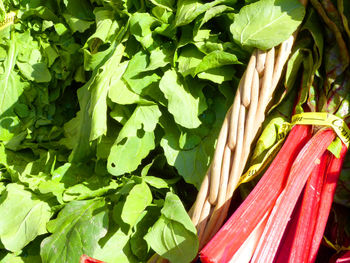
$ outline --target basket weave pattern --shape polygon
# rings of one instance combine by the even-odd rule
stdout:
[[[227,215],[231,199],[235,190],[238,186],[250,153],[251,146],[254,141],[265,118],[265,114],[269,107],[269,103],[280,79],[285,64],[290,54],[294,40],[294,34],[278,47],[265,51],[255,50],[250,59],[246,70],[242,77],[238,86],[233,104],[228,111],[219,134],[213,160],[203,181],[195,203],[189,213],[197,229],[199,237],[199,248],[201,249],[216,233],[222,225]]]

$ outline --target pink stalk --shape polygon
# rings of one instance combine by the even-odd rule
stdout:
[[[320,204],[317,221],[311,248],[309,256],[309,262],[315,262],[317,255],[318,250],[321,243],[332,204],[337,183],[341,170],[344,159],[347,151],[347,147],[343,143],[339,159],[332,155],[331,159],[326,172],[324,185],[322,190]]]
[[[336,260],[336,263],[350,263],[350,251],[347,251],[346,253]]]
[[[269,211],[261,220],[259,223],[247,239],[231,259],[225,259],[225,255],[221,260],[221,262],[226,262],[233,263],[237,262],[242,263],[249,263],[252,257],[257,246],[266,224],[269,215]]]
[[[82,255],[80,258],[79,263],[105,263],[105,262],[92,258],[86,255]]]
[[[299,263],[308,262],[309,251],[312,243],[314,230],[316,223],[318,214],[318,210],[320,202],[320,197],[322,189],[324,176],[330,152],[326,151],[321,158],[320,164],[317,165],[312,172],[307,182],[300,205],[297,209],[299,210],[292,218],[292,225],[289,232],[287,229],[287,236],[280,249],[276,263]]]
[[[315,166],[319,163],[322,156],[336,136],[332,129],[324,129],[317,132],[303,148],[300,152],[295,160],[291,169],[286,187],[281,194],[283,195],[280,203],[276,208],[277,211],[275,217],[270,217],[268,221],[261,239],[251,262],[261,262],[266,263],[273,262],[285,230],[296,203],[304,187],[308,178]]]
[[[297,125],[292,129],[283,146],[264,175],[250,194],[225,224],[206,246],[202,250],[200,254],[202,263],[213,262],[220,262],[223,255],[230,260],[256,227],[264,215],[271,210],[274,204],[285,184],[285,179],[289,172],[294,160],[301,149],[309,139],[311,135],[311,126]]]

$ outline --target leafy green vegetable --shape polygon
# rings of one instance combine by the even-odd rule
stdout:
[[[229,0],[202,1],[196,0],[105,1],[99,0],[28,1],[0,0],[0,21],[10,12],[17,15],[14,24],[0,30],[0,212],[2,216],[0,220],[0,259],[11,262],[78,262],[80,255],[85,254],[107,262],[145,262],[156,252],[175,262],[190,262],[198,252],[197,233],[186,212],[191,206],[212,158],[218,134],[227,110],[232,103],[236,88],[250,54],[231,40],[230,25],[236,23],[244,8],[241,1]],[[279,41],[289,36],[300,21],[284,18],[294,25],[281,24],[284,35]],[[297,16],[303,13],[298,4],[295,8],[280,11]],[[270,1],[274,8],[279,10],[279,2]],[[261,42],[265,36],[260,34]]]
[[[122,218],[124,222],[128,223],[130,226],[134,226],[141,214],[145,209],[148,206],[152,203],[152,194],[149,188],[146,183],[143,182],[143,183],[135,185],[132,189],[127,197],[122,211],[121,218]]]
[[[305,10],[302,4],[297,0],[262,0],[243,7],[235,17],[234,22],[231,26],[231,30],[234,40],[243,46],[248,48],[255,47],[264,50],[266,50],[278,45],[289,37],[298,27],[304,18]]]
[[[108,219],[108,215],[104,200],[98,199],[93,200],[79,201],[73,201],[66,205],[59,214],[57,218],[49,222],[47,226],[52,235],[42,241],[41,255],[43,262],[74,262],[79,261],[80,256],[83,254],[92,254],[98,246],[98,240],[105,236],[107,232]],[[70,246],[65,245],[69,239]]]
[[[161,211],[161,216],[146,236],[145,239],[156,252],[163,257],[170,260],[172,262],[190,262],[197,254],[192,252],[198,250],[198,236],[197,238],[196,230],[177,196],[170,193],[168,193],[165,199],[164,207]]]
[[[0,223],[0,235],[2,243],[7,250],[14,252],[18,252],[38,236],[46,233],[46,224],[49,220],[52,214],[49,204],[41,200],[29,191],[25,190],[23,186],[16,184],[7,184],[5,193],[1,193],[0,210],[1,214]]]
[[[174,70],[168,70],[164,75],[160,82],[159,87],[164,94],[168,101],[168,106],[169,112],[173,115],[176,122],[182,126],[188,128],[196,128],[200,125],[200,121],[198,117],[200,109],[200,94],[192,94],[189,89],[180,78]],[[184,112],[180,110],[185,108],[188,109]]]

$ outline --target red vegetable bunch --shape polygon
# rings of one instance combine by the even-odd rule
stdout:
[[[295,125],[291,130],[283,146],[258,183],[248,196],[221,229],[200,253],[202,263],[213,262],[259,262],[263,263],[276,262],[291,262],[295,263],[310,262],[315,262],[318,250],[321,243],[332,204],[337,183],[347,151],[346,145],[338,140],[338,150],[337,157],[328,149],[330,145],[338,136],[333,129],[324,126],[306,125]],[[336,14],[330,12],[338,9],[329,1],[311,1],[316,11],[312,11],[305,25],[305,29],[317,12],[328,27],[324,35],[324,52],[318,55],[313,56],[309,65],[305,64],[301,68],[301,87],[295,109],[295,113],[310,112],[328,112],[348,122],[350,114],[350,84],[349,53],[344,44],[348,38],[343,36],[340,30],[332,24],[327,14],[331,16]],[[311,41],[305,41],[307,33],[301,33],[302,38],[298,45],[304,50],[310,47],[301,46]],[[315,39],[315,45],[310,50],[322,50],[323,46],[317,44]],[[322,67],[318,68],[313,65],[320,64],[323,58]]]
[[[340,159],[336,157],[326,149],[334,139],[336,135],[332,129],[321,129],[311,136],[311,126],[297,125],[291,131],[282,148],[262,178],[250,194],[218,233],[201,252],[201,262],[314,262],[320,245],[333,199],[336,184],[347,149],[343,144]]]

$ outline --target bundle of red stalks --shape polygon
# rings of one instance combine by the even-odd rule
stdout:
[[[325,229],[328,217],[331,210],[334,195],[344,159],[348,149],[345,143],[349,142],[349,136],[346,124],[350,111],[349,106],[350,73],[349,68],[349,55],[345,44],[347,37],[343,37],[340,30],[326,15],[332,16],[335,12],[327,14],[323,6],[317,1],[311,1],[315,9],[323,19],[328,27],[326,32],[324,52],[309,65],[304,65],[301,70],[302,81],[294,113],[311,112],[325,112],[340,117],[342,135],[335,129],[326,126],[312,125],[294,125],[281,149],[255,187],[239,207],[220,230],[204,248],[200,253],[201,263],[214,262],[259,262],[263,263],[278,262],[283,263],[290,262],[297,263],[315,262]],[[337,153],[328,150],[334,140],[338,140]],[[350,254],[345,254],[335,262],[350,262]],[[322,50],[314,37],[314,50]],[[320,68],[314,67],[323,57],[324,62]],[[315,72],[321,72],[326,77],[321,77]],[[307,39],[306,34],[301,34],[303,39]]]
[[[202,251],[201,256],[201,262],[314,262],[320,245],[333,199],[336,184],[347,149],[343,143],[339,159],[326,149],[337,136],[332,129],[320,129],[312,136],[312,127],[305,125],[296,125],[291,131],[282,148],[262,178],[250,194],[218,233]]]

